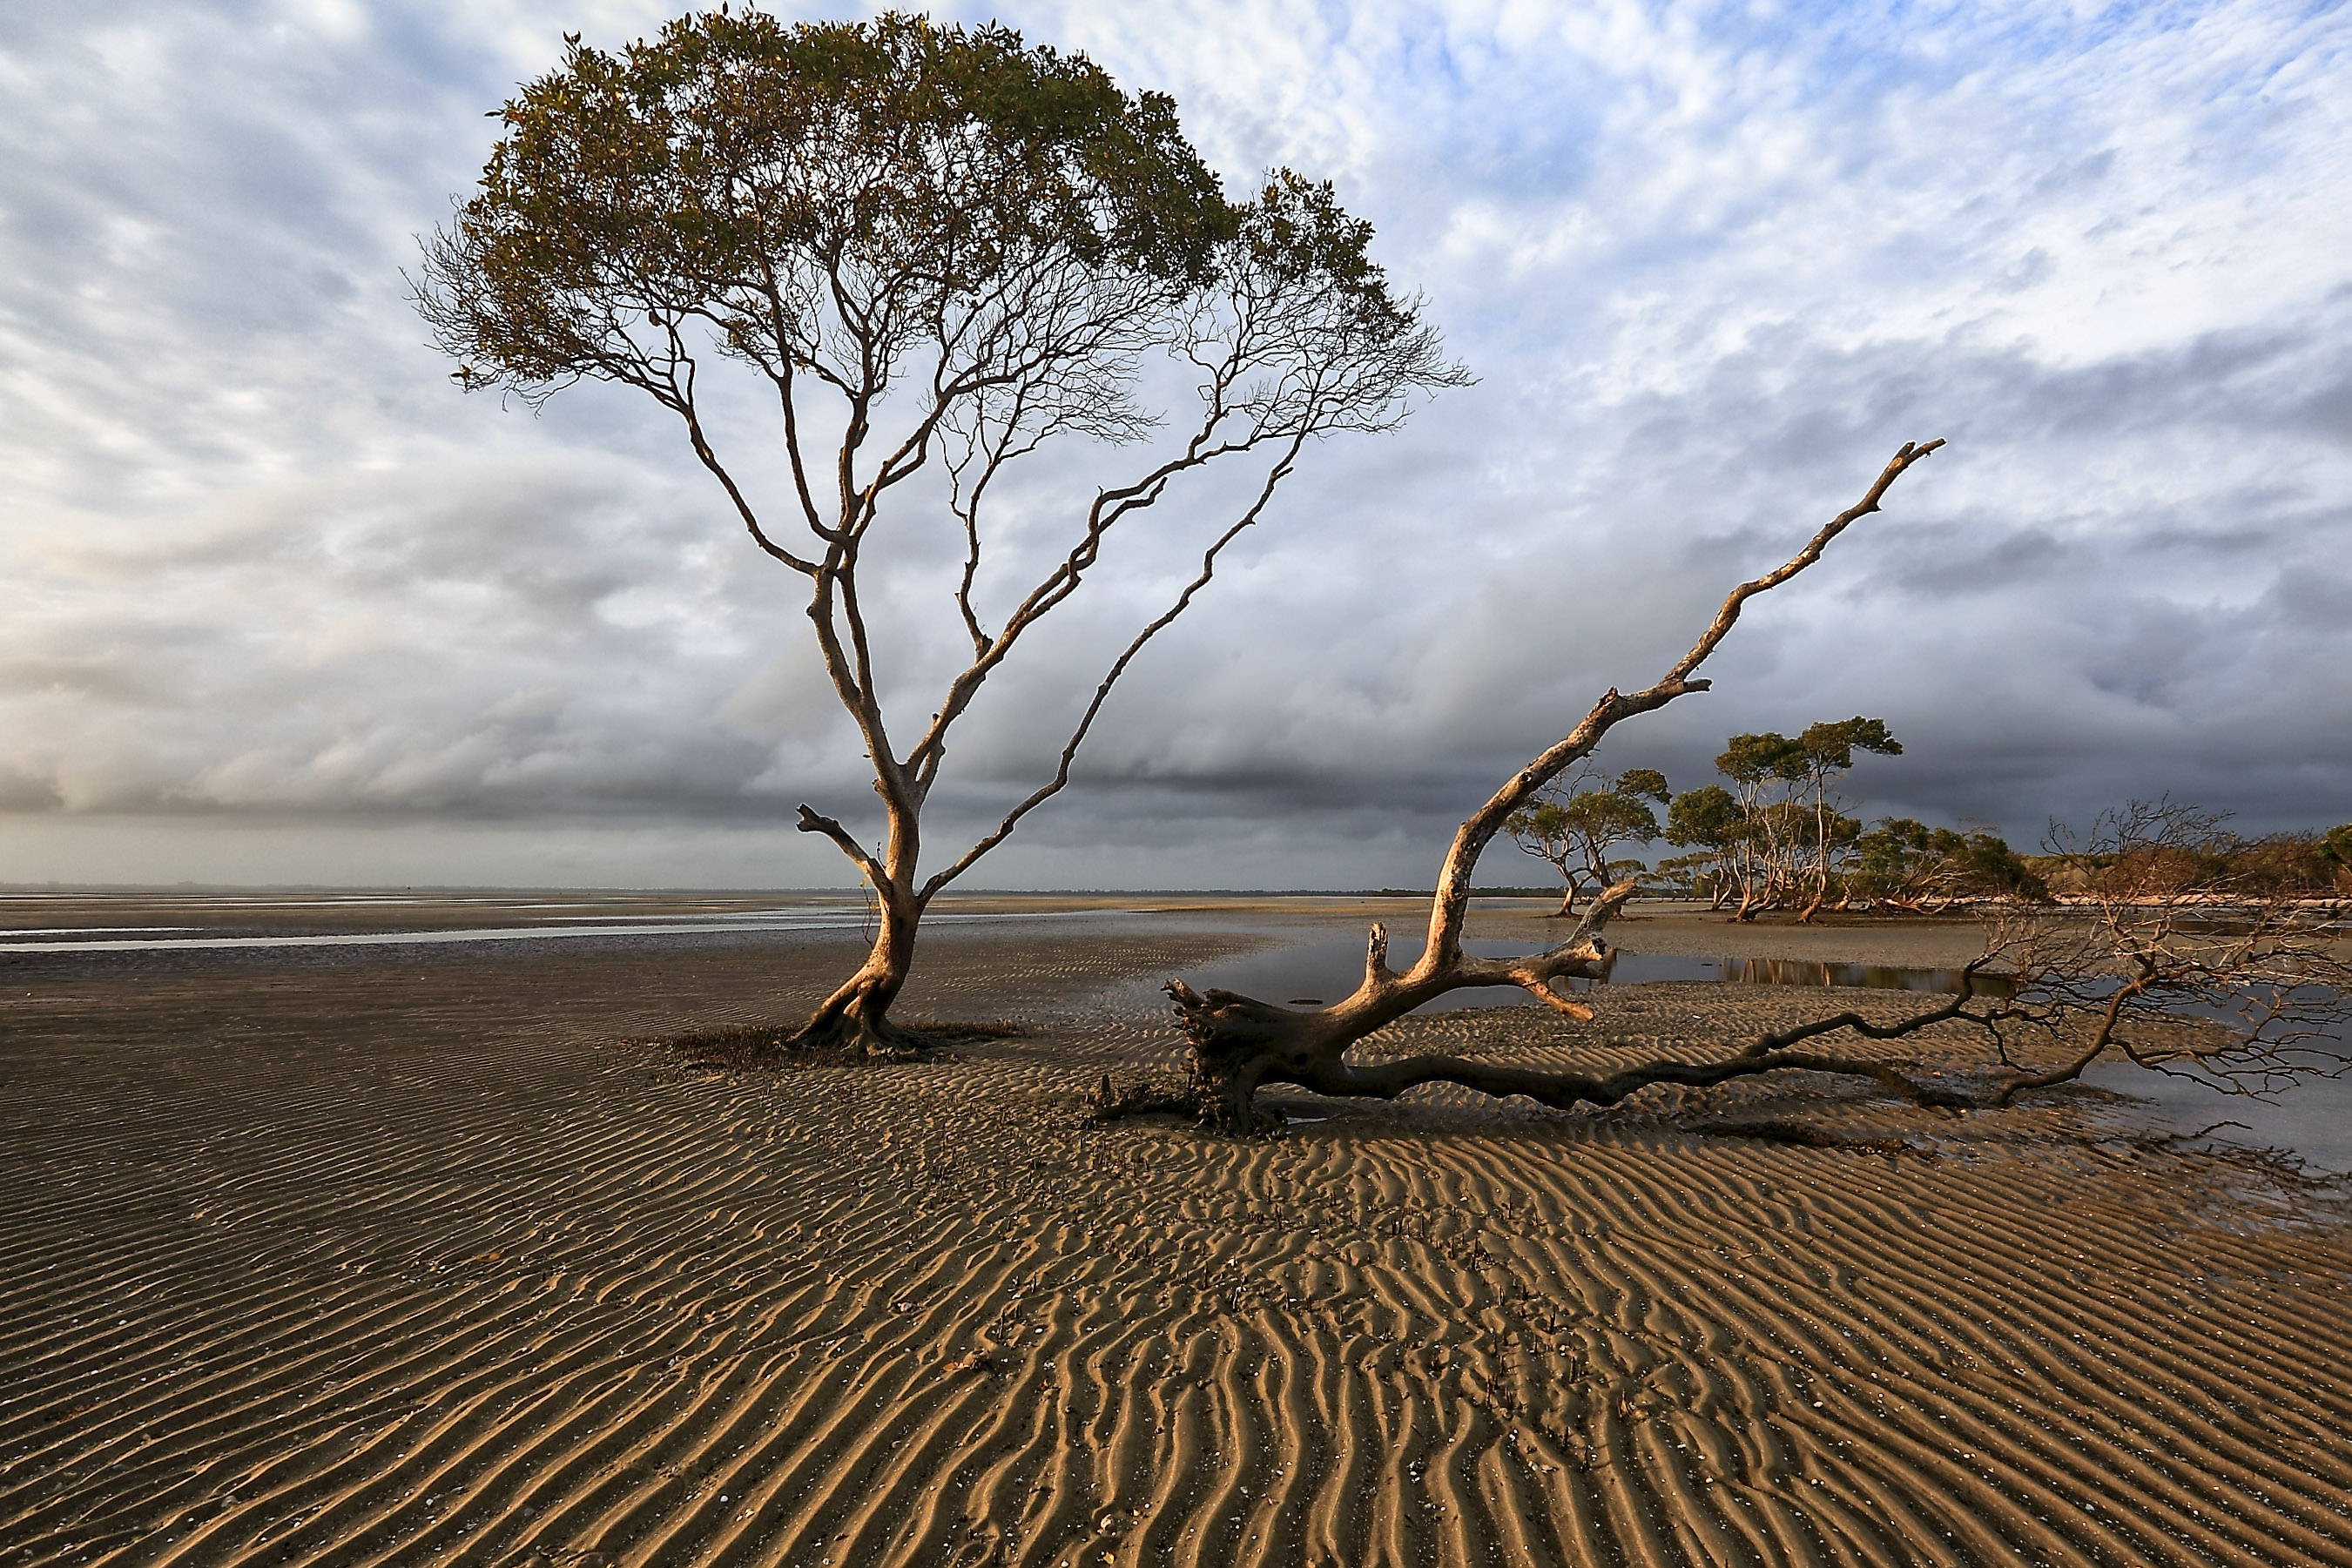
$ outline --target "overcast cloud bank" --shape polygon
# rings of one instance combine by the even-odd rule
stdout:
[[[1145,656],[1107,712],[1075,787],[972,877],[984,885],[1355,886],[1425,881],[1453,821],[1610,684],[1644,683],[1688,641],[1730,581],[1780,560],[1908,438],[1950,438],[1819,570],[1754,609],[1712,666],[1717,689],[1613,737],[1601,760],[1696,784],[1727,734],[1883,715],[1907,748],[1853,777],[1864,811],[1989,821],[2030,842],[2044,820],[2164,790],[2235,810],[2255,831],[2352,818],[2352,34],[2340,6],[1601,5],[1006,5],[933,14],[1003,20],[1178,99],[1189,133],[1237,188],[1276,162],[1334,180],[1481,384],[1440,399],[1395,436],[1333,441],[1309,461],[1234,570]],[[480,167],[499,99],[557,59],[564,28],[612,47],[659,26],[665,6],[100,2],[0,16],[0,878],[816,885],[845,881],[837,855],[788,829],[800,799],[858,822],[861,760],[805,650],[796,581],[757,558],[657,411],[609,388],[563,393],[538,418],[457,392],[406,302],[400,270]],[[1040,779],[1097,664],[1164,601],[1214,514],[1202,509],[1126,542],[1112,576],[984,702],[940,800],[962,826]],[[937,678],[940,530],[914,518],[898,595],[906,707]],[[1087,466],[1033,481],[1034,549]]]

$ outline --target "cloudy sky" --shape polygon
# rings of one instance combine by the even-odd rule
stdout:
[[[1178,99],[1189,135],[1237,191],[1277,163],[1331,179],[1479,382],[1427,406],[1403,432],[1319,447],[1198,611],[1153,645],[1108,710],[1076,785],[970,880],[994,886],[1350,886],[1426,883],[1452,823],[1606,687],[1654,679],[1734,580],[1780,560],[1907,439],[1949,438],[1820,570],[1755,607],[1711,668],[1717,690],[1613,736],[1601,759],[1699,784],[1726,735],[1866,713],[1886,718],[1907,752],[1856,771],[1861,812],[1991,823],[2030,843],[2048,819],[2169,790],[2264,831],[2352,819],[2352,26],[2341,5],[2275,4],[1326,3],[1009,3],[933,14],[1003,20]],[[856,748],[817,680],[794,580],[758,559],[658,411],[604,387],[567,392],[538,416],[457,391],[406,299],[402,270],[480,170],[501,99],[557,60],[565,29],[613,47],[656,28],[670,7],[625,0],[88,0],[0,10],[0,879],[792,886],[842,883],[837,856],[787,826],[802,799],[873,831]],[[1050,769],[1053,733],[1216,517],[1206,496],[1115,552],[1096,590],[974,716],[930,834],[941,845]],[[892,673],[912,713],[938,672],[934,517],[908,518]],[[1486,879],[1528,879],[1505,847]]]

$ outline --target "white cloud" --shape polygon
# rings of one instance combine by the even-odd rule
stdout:
[[[1717,692],[1612,744],[1693,783],[1727,732],[1884,712],[1909,748],[1867,780],[1875,804],[2033,825],[2127,791],[2194,793],[2263,826],[2339,820],[2352,716],[2342,575],[2352,524],[2352,81],[2339,6],[2175,5],[1295,5],[971,6],[1177,97],[1195,141],[1237,184],[1275,162],[1334,178],[1481,380],[1388,439],[1332,443],[1198,610],[1148,654],[1103,720],[1086,775],[982,881],[1381,883],[1427,875],[1447,822],[1607,685],[1647,678],[1733,579],[1779,558],[1908,437],[1954,439],[1818,572],[1751,613],[1723,656]],[[762,568],[655,411],[602,388],[563,394],[541,419],[455,395],[404,299],[399,271],[488,151],[487,109],[557,56],[563,26],[609,46],[659,25],[658,5],[112,3],[0,17],[0,575],[11,608],[0,629],[0,875],[119,874],[133,842],[163,879],[265,828],[336,876],[413,852],[536,881],[696,880],[646,871],[665,831],[712,865],[814,866],[777,818],[803,794],[855,817],[857,756],[804,654],[794,583]],[[1166,599],[1190,545],[1139,534],[1096,590],[978,713],[941,808],[969,819],[1043,773],[1086,684],[1072,680]],[[902,706],[918,714],[952,641],[930,617],[940,558],[921,554],[894,579]],[[1078,476],[1023,493],[1040,531]]]

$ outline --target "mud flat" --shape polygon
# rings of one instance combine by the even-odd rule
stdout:
[[[1076,1099],[1102,1072],[1171,1071],[1175,1050],[1150,982],[1240,960],[1280,934],[1343,932],[1380,902],[1106,901],[1068,920],[970,921],[930,938],[906,1011],[1024,1026],[948,1063],[731,1075],[690,1071],[631,1040],[653,1032],[792,1016],[850,960],[854,928],[750,916],[751,903],[675,901],[590,911],[599,918],[753,929],[450,945],[9,952],[0,972],[0,1563],[862,1564],[2352,1563],[2352,1231],[2340,1194],[2255,1161],[2129,1135],[2094,1091],[2046,1096],[2002,1115],[1940,1118],[1861,1095],[1798,1106],[1750,1092],[1570,1117],[1441,1091],[1376,1107],[1290,1100],[1299,1122],[1274,1141],[1218,1142],[1169,1123],[1087,1129]],[[1886,992],[1672,983],[1612,989],[1589,1026],[1525,1008],[1408,1019],[1397,1042],[1542,1059],[1702,1048],[1822,1008],[1907,1006]],[[300,913],[163,897],[57,908],[0,899],[9,926],[390,935],[583,913],[376,906]],[[1753,956],[1937,964],[1954,935],[1914,934],[1755,934]],[[1702,1129],[1796,1117],[1851,1146],[1816,1147]],[[1664,952],[1665,920],[1623,930],[1627,945]],[[1530,912],[1501,912],[1479,934],[1540,928]]]

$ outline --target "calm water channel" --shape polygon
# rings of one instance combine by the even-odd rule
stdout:
[[[1569,981],[1572,989],[1663,982],[1724,982],[1894,989],[1949,995],[1958,989],[1960,972],[1958,968],[1916,968],[1787,959],[1703,958],[1621,951],[1604,981]],[[1213,986],[1276,1001],[1320,1005],[1349,993],[1360,978],[1363,960],[1362,939],[1351,937],[1287,946],[1204,967],[1192,981],[1197,986]],[[1424,1012],[1539,1004],[1514,988],[1455,991],[1425,1006]],[[1528,950],[1522,942],[1470,940],[1464,946],[1475,956],[1507,956]],[[1419,955],[1419,946],[1398,943],[1391,948],[1391,963],[1402,970]]]

